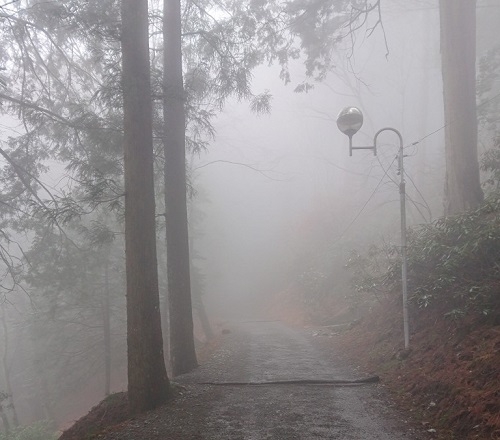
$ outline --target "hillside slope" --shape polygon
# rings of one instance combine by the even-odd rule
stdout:
[[[346,332],[325,339],[325,343],[332,344],[353,363],[369,373],[378,374],[399,403],[416,417],[436,439],[500,439],[500,323],[486,322],[477,315],[466,316],[458,322],[443,318],[439,311],[420,313],[413,317],[413,329],[409,353],[401,350],[403,335],[399,301],[387,300],[380,304],[358,324]]]

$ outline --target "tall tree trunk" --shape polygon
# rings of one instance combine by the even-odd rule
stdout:
[[[164,0],[164,15],[163,28],[164,50],[164,132],[166,232],[168,277],[169,326],[169,343],[171,371],[174,376],[188,372],[197,366],[194,342],[191,292],[186,190],[185,137],[185,123],[184,94],[182,68],[180,0]]]
[[[445,197],[445,214],[450,215],[462,212],[468,209],[477,207],[483,198],[480,182],[477,149],[476,79],[476,0],[440,0],[441,44],[442,68],[444,99],[445,123],[445,146],[446,168]]]
[[[200,319],[200,323],[204,333],[208,342],[214,338],[214,334],[211,326],[210,321],[206,312],[203,301],[201,297],[196,300],[194,308],[197,310],[199,319]]]
[[[155,232],[155,209],[153,171],[152,110],[150,76],[148,29],[148,0],[122,0],[122,75],[124,118],[124,139],[125,197],[125,232],[127,299],[128,390],[128,396],[131,414],[136,414],[154,408],[165,402],[168,394],[169,384],[164,361],[159,302],[157,262]]]
[[[56,424],[56,415],[54,409],[53,399],[48,382],[47,375],[47,370],[42,366],[43,362],[40,358],[40,356],[38,352],[33,362],[34,373],[36,378],[37,387],[36,391],[38,408],[36,409],[40,419],[44,419],[49,420],[51,424]],[[36,337],[31,338],[35,341]]]
[[[104,357],[105,377],[105,394],[107,397],[110,393],[111,387],[111,328],[110,323],[111,313],[110,300],[109,277],[109,260],[106,258],[104,269],[104,287],[102,308],[103,322]]]
[[[19,426],[19,422],[16,408],[14,398],[11,379],[10,372],[10,367],[8,362],[9,352],[9,330],[7,325],[6,316],[4,305],[1,306],[2,316],[1,315],[3,331],[4,349],[2,359],[6,389],[8,396],[9,406],[12,411],[13,419],[14,426]]]
[[[202,290],[201,283],[191,282],[192,292],[191,296],[193,304],[193,310],[197,312],[198,317],[203,331],[208,342],[214,338],[214,334],[203,302],[202,295]],[[195,280],[196,274],[196,270],[193,266],[191,257],[190,262],[190,273],[193,277],[192,280]],[[191,235],[189,238],[189,249],[190,255],[194,255],[193,248],[193,240]],[[197,289],[193,286],[198,286],[198,289]],[[189,218],[189,212],[188,215]]]
[[[2,400],[1,402],[0,400],[0,418],[2,421],[2,422],[4,429],[5,434],[7,434],[8,435],[10,431],[10,424],[7,416],[5,413]]]

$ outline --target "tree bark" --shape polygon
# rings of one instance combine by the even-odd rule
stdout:
[[[180,0],[164,0],[164,15],[163,28],[164,50],[164,97],[163,108],[164,113],[165,195],[168,289],[169,319],[169,342],[171,371],[173,376],[189,372],[197,366],[194,342],[190,273],[186,186],[185,141],[185,113],[184,104],[185,100],[183,84],[182,67]]]
[[[1,306],[2,316],[1,315],[3,331],[4,346],[3,350],[2,363],[4,371],[4,375],[7,393],[8,395],[7,400],[12,411],[13,418],[13,422],[15,427],[19,426],[19,422],[16,408],[14,398],[10,373],[10,367],[8,362],[9,350],[9,331],[6,319],[7,319],[4,306]],[[0,409],[3,409],[1,400],[0,402]],[[6,428],[9,427],[5,424]]]
[[[440,0],[441,44],[442,69],[444,100],[445,124],[445,147],[446,169],[445,194],[445,215],[453,215],[477,207],[484,198],[480,184],[477,144],[476,81],[476,2],[472,0]]]
[[[206,312],[202,298],[201,297],[197,299],[195,305],[195,309],[197,310],[201,325],[204,333],[208,342],[214,338],[214,334],[211,326],[210,321]]]
[[[105,376],[104,390],[107,397],[110,394],[111,386],[111,327],[110,323],[111,317],[110,296],[109,277],[109,260],[106,258],[104,269],[104,284],[102,309],[103,321],[104,362]]]
[[[164,362],[159,303],[155,224],[155,209],[153,171],[152,110],[150,77],[148,21],[148,0],[122,0],[122,75],[124,118],[124,156],[125,178],[125,239],[126,261],[127,300],[128,391],[128,396],[131,414],[135,414],[154,408],[165,402],[168,395],[169,383]]]
[[[4,429],[5,434],[7,434],[8,435],[10,431],[10,424],[7,416],[5,413],[3,406],[3,402],[0,401],[0,418],[2,421]]]

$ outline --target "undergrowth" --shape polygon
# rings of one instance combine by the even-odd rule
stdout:
[[[495,192],[489,196],[479,208],[459,215],[444,217],[432,223],[415,227],[408,231],[408,290],[412,304],[422,308],[439,305],[444,310],[447,317],[459,319],[470,312],[477,312],[495,320],[500,317],[500,192]],[[367,254],[354,253],[347,264],[353,273],[353,286],[357,294],[356,301],[370,301],[384,293],[400,291],[401,279],[401,259],[396,247],[385,244],[381,247],[371,246]]]
[[[447,316],[459,317],[469,311],[476,311],[487,316],[495,311],[499,304],[500,271],[500,196],[497,192],[488,198],[479,209],[459,215],[442,218],[430,225],[425,225],[410,231],[408,243],[408,266],[409,284],[413,300],[421,307],[426,307],[435,302],[449,305]]]

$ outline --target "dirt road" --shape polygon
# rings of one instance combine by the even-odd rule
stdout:
[[[229,326],[231,332],[225,336],[221,347],[206,364],[193,373],[175,379],[184,388],[182,397],[172,404],[124,425],[121,429],[99,438],[106,439],[243,439],[247,440],[274,439],[292,440],[297,439],[382,440],[420,439],[401,414],[390,408],[378,384],[362,384],[334,383],[350,381],[364,376],[351,370],[336,359],[335,354],[320,349],[312,330],[293,330],[278,322],[247,322]],[[332,381],[332,384],[315,384],[316,381]]]

